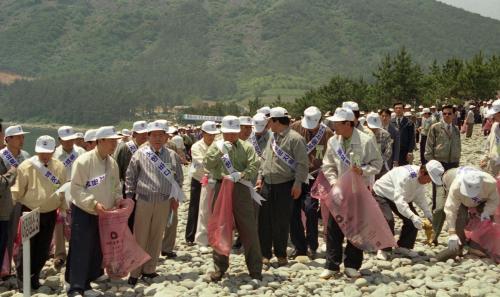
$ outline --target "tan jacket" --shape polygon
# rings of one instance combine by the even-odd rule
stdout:
[[[63,164],[58,160],[54,158],[48,163],[48,170],[60,181],[59,186],[54,185],[51,181],[42,174],[29,159],[22,163],[18,168],[16,182],[11,189],[14,200],[24,205],[32,210],[38,208],[41,213],[45,213],[50,212],[58,208],[64,208],[66,204],[64,202],[64,194],[62,193],[59,195],[55,194],[57,189],[66,182],[66,170]],[[37,158],[36,156],[32,158]]]
[[[452,124],[451,133],[452,134],[448,134],[444,122],[441,121],[432,125],[429,131],[426,144],[425,153],[425,159],[429,161],[430,160],[436,160],[440,162],[451,163],[460,161],[461,151],[461,147],[460,132],[456,126]]]
[[[496,177],[500,171],[500,128],[498,123],[494,123],[491,129],[491,133],[488,136],[485,141],[485,154],[482,160],[487,164],[486,171]]]
[[[122,198],[121,184],[120,183],[118,166],[115,160],[110,156],[103,160],[99,155],[96,148],[93,150],[85,153],[77,158],[73,164],[71,180],[71,189],[72,203],[81,209],[90,214],[96,215],[95,207],[98,202],[102,204],[106,209],[110,209],[115,206],[118,200]],[[96,186],[92,187],[87,187],[87,182],[105,174],[104,180]]]
[[[374,176],[379,173],[383,165],[383,160],[377,145],[373,137],[354,128],[350,143],[345,153],[348,158],[351,152],[360,157],[361,167],[363,171],[363,177],[367,185],[371,184],[370,177]],[[326,152],[323,161],[322,170],[331,185],[336,184],[338,178],[347,171],[350,167],[345,164],[334,149],[339,146],[341,147],[344,141],[341,136],[335,135],[329,139]]]
[[[483,211],[493,216],[494,214],[499,202],[499,197],[496,186],[496,179],[488,173],[475,169],[480,172],[481,172],[483,176],[481,190],[477,198],[479,198],[479,203],[464,195],[460,193],[461,178],[459,173],[460,169],[456,169],[455,176],[446,174],[443,180],[445,188],[449,189],[444,209],[448,226],[450,232],[454,232],[458,211],[461,204],[467,207],[475,207],[482,203],[486,203],[484,205]]]

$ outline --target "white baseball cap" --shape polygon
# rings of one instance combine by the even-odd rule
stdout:
[[[342,108],[347,108],[352,110],[353,111],[359,111],[359,107],[358,103],[357,103],[353,101],[347,101],[342,103]]]
[[[58,129],[58,135],[60,139],[64,141],[76,139],[77,137],[77,136],[74,130],[71,126],[63,126]]]
[[[121,132],[122,135],[125,136],[131,136],[132,134],[130,130],[128,129],[122,129]]]
[[[212,121],[206,121],[202,123],[201,128],[202,131],[208,134],[214,134],[212,135],[218,134],[221,132],[216,128],[216,123]]]
[[[462,194],[468,197],[473,198],[480,194],[481,189],[482,181],[483,176],[482,176],[480,171],[476,170],[468,170],[463,173],[461,177],[460,192]]]
[[[431,179],[434,183],[434,184],[439,185],[439,186],[443,184],[442,180],[442,176],[443,176],[445,170],[441,163],[435,160],[431,160],[426,163],[426,169]]]
[[[373,112],[369,114],[368,114],[366,119],[368,127],[374,129],[382,128],[382,125],[381,120],[379,114]]]
[[[268,106],[264,106],[257,110],[257,113],[261,113],[267,116],[270,114],[271,110],[272,109]]]
[[[261,133],[265,128],[267,125],[268,121],[267,117],[263,114],[261,113],[257,113],[252,119],[255,129],[255,130],[257,133]]]
[[[167,122],[166,120],[157,120],[148,124],[148,132],[158,131],[162,131],[166,132],[168,131]]]
[[[500,112],[500,99],[498,99],[493,102],[491,107],[487,112],[487,117],[490,117],[494,115],[499,112]]]
[[[97,129],[96,134],[96,140],[103,139],[121,139],[121,136],[117,134],[116,130],[115,130],[114,126],[104,126]]]
[[[407,104],[403,107],[407,109],[413,107],[409,104]]]
[[[178,131],[178,129],[174,127],[170,126],[169,126],[167,130],[167,134],[172,134]]]
[[[36,141],[35,148],[35,152],[38,153],[52,153],[55,151],[56,145],[55,140],[53,137],[46,135],[41,135]]]
[[[3,137],[7,137],[21,135],[28,134],[31,132],[24,132],[21,125],[16,125],[12,126],[9,126],[9,127],[5,129],[5,136]]]
[[[434,109],[436,109],[436,107],[437,106],[433,105],[429,108]]]
[[[475,109],[475,105],[470,105],[469,108],[473,109],[474,107]]]
[[[353,111],[349,108],[341,107],[338,108],[337,107],[333,116],[327,118],[327,120],[334,122],[350,121],[354,121],[355,118],[354,115]]]
[[[417,108],[422,109],[424,108],[423,105],[418,105],[420,106]]]
[[[411,117],[412,115],[413,114],[409,111],[405,112],[404,112],[403,116],[407,117]]]
[[[140,134],[149,132],[148,131],[148,125],[146,121],[137,121],[133,123],[132,132]]]
[[[81,132],[77,132],[76,134],[75,132],[76,138],[76,139],[83,138],[84,138],[84,134]]]
[[[428,108],[423,108],[422,111],[422,113],[431,113],[430,109]]]
[[[84,142],[87,142],[96,141],[96,135],[97,129],[90,129],[85,132],[84,138]]]
[[[314,106],[311,106],[304,110],[304,116],[301,121],[301,124],[303,128],[308,129],[313,129],[317,127],[322,115],[320,109]]]
[[[222,133],[239,133],[240,131],[240,122],[238,117],[229,115],[230,116],[226,116],[222,119],[221,128],[222,129],[220,129]]]
[[[253,125],[252,120],[252,118],[248,116],[241,116],[239,117],[240,125],[240,126],[244,125],[245,126],[251,126]]]
[[[270,118],[279,118],[288,117],[288,112],[285,108],[281,107],[275,107],[270,110]]]

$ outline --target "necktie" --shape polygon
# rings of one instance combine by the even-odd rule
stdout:
[[[401,125],[401,120],[399,117],[397,120],[397,125],[399,129]]]

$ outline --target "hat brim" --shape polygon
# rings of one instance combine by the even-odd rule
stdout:
[[[19,132],[17,133],[12,134],[8,135],[5,135],[5,137],[17,136],[21,135],[30,134],[30,132]]]
[[[249,123],[240,123],[240,126],[253,126],[253,124]]]
[[[369,122],[366,122],[368,127],[372,129],[379,129],[383,127],[379,124],[380,125],[375,125]]]
[[[443,184],[442,180],[442,176],[430,173],[429,174],[429,175],[433,183],[439,186],[441,186]]]
[[[106,139],[120,139],[123,137],[117,134],[114,135],[111,135],[106,137],[98,138],[95,140]]]
[[[168,132],[168,130],[166,131],[165,129],[159,128],[151,128],[153,129],[148,129],[148,133],[156,131],[162,131],[166,133]]]
[[[302,118],[301,121],[301,126],[306,129],[314,129],[318,126],[319,122],[319,120],[307,120],[306,118]]]
[[[341,117],[334,115],[335,116],[328,117],[327,120],[333,122],[339,122],[350,121],[354,121],[354,119],[351,119],[351,120]]]
[[[215,135],[220,134],[220,131],[219,130],[211,131],[202,130],[203,132],[208,134]]]
[[[59,136],[60,139],[64,141],[73,140],[77,139],[79,137],[75,134],[73,134],[73,135],[62,137]]]
[[[258,124],[254,125],[255,129],[255,132],[260,133],[264,131],[267,125],[268,124],[260,125],[256,125]]]
[[[460,186],[460,193],[468,197],[475,197],[478,195],[479,195],[481,188],[476,189],[478,190],[470,189],[469,189],[466,187],[464,182],[462,182]]]
[[[36,146],[35,149],[35,153],[54,153],[55,149],[55,148],[52,150],[50,150],[46,148]]]
[[[146,128],[144,129],[143,129],[135,131],[133,129],[132,134],[135,133],[139,134],[148,133],[148,129]]]
[[[222,133],[239,133],[241,131],[240,128],[236,129],[224,128],[222,128],[220,129]]]

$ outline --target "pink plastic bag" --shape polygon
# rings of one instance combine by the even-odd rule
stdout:
[[[118,209],[105,212],[99,215],[99,227],[101,247],[103,255],[103,261],[102,265],[109,277],[114,278],[121,278],[127,276],[129,272],[139,267],[151,258],[137,243],[128,226],[128,219],[133,210],[134,202],[130,199],[124,199],[120,204]]]
[[[11,273],[11,269],[10,271],[11,265],[10,260],[11,260],[10,256],[6,247],[5,251],[2,265],[1,266],[0,273],[0,277],[9,276]]]
[[[321,201],[328,209],[333,218],[334,218],[346,237],[352,244],[361,249],[367,251],[374,251],[389,247],[396,247],[396,242],[387,222],[384,217],[377,203],[361,177],[350,170],[339,178],[336,184],[327,195],[324,194],[327,187],[323,180],[322,186],[318,185],[315,194],[320,197]]]
[[[219,254],[229,256],[232,246],[234,221],[233,212],[233,195],[234,183],[228,179],[224,178],[221,185],[217,198],[214,205],[213,210],[208,222],[208,238],[210,246]]]
[[[500,263],[500,224],[493,222],[489,221],[482,221],[476,216],[470,220],[465,233],[467,238],[476,243],[482,248],[486,251],[486,252],[496,263]]]
[[[500,223],[500,202],[499,205],[498,205],[494,215],[494,220],[496,223]],[[497,192],[500,196],[500,176],[499,174],[496,178],[497,182]]]
[[[331,191],[331,186],[328,181],[324,175],[322,171],[320,171],[310,191],[310,195],[314,198],[320,200],[320,208],[323,227],[323,232],[325,236],[327,233],[328,219],[330,211],[326,206],[325,203],[321,202],[323,199],[327,199],[330,191]]]

